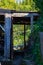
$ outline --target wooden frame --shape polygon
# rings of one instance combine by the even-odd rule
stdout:
[[[14,20],[17,20],[18,19],[18,20],[21,20],[24,21],[24,20],[28,21],[30,19],[30,22],[29,22],[31,26],[31,32],[33,30],[33,20],[35,20],[38,19],[39,16],[39,13],[38,12],[21,12],[21,11],[15,11],[15,10],[0,9],[0,16],[3,15],[5,16],[5,26],[4,26],[4,29],[5,29],[5,46],[4,46],[4,57],[5,57],[5,60],[4,61],[7,60],[8,61],[10,60],[10,52],[13,52],[11,51],[11,47],[13,47],[11,46],[11,42],[10,41],[11,40],[11,36],[10,35],[11,35],[11,28],[12,28],[12,23],[14,23]],[[33,17],[35,18],[33,19]],[[23,22],[24,24],[25,22]],[[8,50],[6,51],[6,50]],[[16,19],[17,18],[17,19]],[[12,20],[13,20],[13,21]],[[11,54],[12,54],[12,53]]]

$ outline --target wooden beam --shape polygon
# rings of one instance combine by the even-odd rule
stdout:
[[[11,15],[7,14],[5,14],[5,42],[4,53],[4,57],[7,59],[5,60],[10,59],[10,35],[11,31],[10,33],[11,27]]]
[[[31,22],[30,20],[31,26],[31,46],[33,46],[33,41],[34,43],[33,38],[33,34],[32,36],[33,28],[33,23],[34,23],[33,19],[33,15],[31,15]]]
[[[31,22],[30,20],[31,26],[31,33],[33,30],[33,15],[31,15]]]
[[[13,12],[12,17],[31,17],[31,15],[35,16],[39,16],[39,14],[37,13],[31,13],[27,12],[29,13],[25,13],[21,12],[23,13],[14,13]]]

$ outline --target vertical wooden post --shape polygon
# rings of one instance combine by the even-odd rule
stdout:
[[[33,30],[33,15],[31,15],[31,45],[33,45],[33,38],[32,34]]]
[[[31,33],[33,30],[33,15],[31,15]]]
[[[10,33],[11,27],[11,14],[5,14],[5,43],[4,52],[4,56],[6,59],[6,60],[10,58],[10,35],[11,31]]]

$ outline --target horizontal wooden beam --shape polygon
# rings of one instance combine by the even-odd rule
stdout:
[[[15,13],[9,13],[8,14],[11,14],[12,17],[31,17],[31,15],[35,16],[39,16],[39,14],[37,13],[33,13],[35,12],[31,13],[32,12],[25,13],[17,13],[13,12]],[[4,12],[1,13],[0,11],[0,16],[3,15],[7,14],[7,13],[3,13]]]
[[[39,16],[39,14],[37,13],[31,13],[27,12],[29,13],[14,13],[13,12],[12,17],[31,17],[31,15],[35,16]]]
[[[11,14],[12,17],[31,17],[31,15],[36,16],[40,15],[39,14],[39,12],[30,12],[26,11],[28,12],[24,11],[19,11],[6,9],[0,9],[0,15],[5,15],[6,13]]]

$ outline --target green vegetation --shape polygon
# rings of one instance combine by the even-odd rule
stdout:
[[[25,25],[25,41],[27,42],[29,39],[31,32],[31,26],[29,25]]]
[[[36,0],[38,1],[34,0],[25,0],[21,3],[20,4],[16,3],[15,4],[15,0],[1,0],[0,3],[0,8],[9,9],[13,9],[14,11],[14,9],[18,10],[29,11],[41,11],[42,13],[43,9],[43,0]]]
[[[24,25],[19,25],[15,24],[17,25],[13,25],[13,45],[16,46],[20,45],[24,45]],[[25,41],[27,41],[29,37],[31,30],[30,31],[30,26],[29,25],[25,25],[25,30],[26,34],[25,37]]]
[[[41,59],[41,55],[40,46],[40,40],[39,33],[41,30],[39,23],[39,21],[36,21],[38,22],[34,24],[34,30],[32,34],[33,34],[34,41],[32,49],[32,52],[34,56],[33,60],[35,61],[37,65],[43,65],[43,63]]]
[[[25,44],[24,43],[24,33],[23,35],[24,31],[24,25],[13,25],[13,44],[16,46]]]
[[[21,3],[19,4],[14,2],[14,0],[3,0],[1,1],[0,2],[0,8],[9,9],[13,9],[14,11],[14,9],[18,10],[27,11],[39,11],[39,8],[36,8],[35,3],[33,0],[25,0]]]
[[[43,63],[41,59],[41,51],[40,51],[40,39],[39,39],[39,32],[41,32],[41,31],[43,32],[43,8],[42,7],[43,7],[43,0],[37,0],[37,1],[36,0],[33,1],[35,2],[35,6],[36,8],[39,8],[39,11],[40,11],[40,16],[36,24],[35,24],[35,26],[34,26],[34,31],[33,34],[35,34],[33,35],[34,36],[34,46],[33,47],[34,60],[36,62],[37,65],[43,65]],[[35,35],[35,36],[34,35]]]

